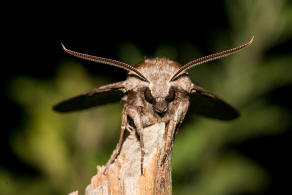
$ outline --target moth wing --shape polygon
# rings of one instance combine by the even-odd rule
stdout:
[[[116,82],[118,83],[114,83],[95,88],[89,91],[62,101],[54,106],[53,107],[54,110],[60,112],[68,112],[82,110],[97,106],[115,102],[121,100],[121,99],[123,95],[122,89],[124,88],[123,86],[123,82]]]
[[[211,118],[213,118],[221,120],[232,120],[238,117],[241,114],[236,109],[226,102],[215,95],[200,87],[195,85],[194,88],[193,92],[194,91],[191,95],[190,100],[190,106],[189,111],[198,114]]]

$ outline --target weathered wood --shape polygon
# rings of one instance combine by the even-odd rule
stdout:
[[[115,162],[111,164],[106,174],[104,174],[105,166],[97,166],[97,175],[93,176],[90,183],[86,189],[86,195],[136,195],[168,195],[172,194],[171,165],[171,155],[170,153],[165,162],[161,165],[162,158],[164,157],[167,145],[170,140],[171,127],[174,123],[170,120],[168,127],[165,129],[165,123],[161,123],[145,128],[143,132],[144,133],[145,153],[143,169],[145,174],[141,175],[140,163],[141,157],[141,153],[139,141],[134,133],[132,133],[125,139],[120,153]]]

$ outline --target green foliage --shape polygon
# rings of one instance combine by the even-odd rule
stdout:
[[[54,80],[42,81],[30,78],[17,78],[11,82],[11,96],[24,108],[25,114],[25,123],[23,131],[14,135],[11,141],[11,145],[15,152],[27,163],[32,165],[42,172],[42,178],[34,178],[30,179],[30,187],[34,189],[27,194],[44,194],[44,189],[54,190],[60,194],[65,194],[76,188],[79,189],[85,188],[89,181],[90,177],[96,173],[95,167],[96,163],[101,164],[105,163],[109,155],[109,151],[113,149],[112,142],[112,137],[118,137],[119,131],[120,118],[119,113],[121,109],[121,105],[115,104],[77,114],[60,115],[52,111],[52,105],[64,98],[74,95],[83,91],[105,83],[104,81],[94,82],[81,66],[70,61],[63,62]],[[11,186],[24,185],[28,178],[23,178],[23,181],[11,179]],[[23,192],[21,188],[11,188],[3,186],[7,191],[12,190],[13,193],[6,194],[15,194]],[[1,177],[3,172],[0,172]]]
[[[227,123],[219,122],[193,116],[191,121],[183,125],[176,139],[173,157],[173,168],[174,194],[225,195],[261,191],[269,181],[269,176],[261,167],[228,146],[232,143],[236,143],[256,137],[281,133],[286,126],[286,112],[283,108],[273,106],[268,103],[265,95],[274,89],[292,83],[292,57],[287,55],[265,56],[265,51],[275,44],[285,41],[291,33],[292,6],[283,0],[276,0],[236,1],[226,0],[226,7],[232,28],[231,37],[218,36],[212,51],[218,51],[236,46],[248,40],[254,34],[255,40],[252,46],[241,53],[208,65],[200,66],[191,71],[192,79],[203,87],[228,100],[241,110],[242,115],[240,119]],[[73,61],[62,61],[55,77],[49,80],[39,80],[31,78],[18,78],[12,81],[10,86],[11,96],[16,102],[24,108],[25,115],[23,131],[12,136],[10,142],[13,149],[23,161],[35,167],[42,173],[39,177],[26,178],[16,177],[0,168],[0,180],[7,183],[0,182],[0,186],[2,194],[23,194],[25,188],[25,194],[65,194],[76,189],[83,190],[90,181],[91,176],[96,173],[95,166],[106,162],[117,141],[120,127],[120,115],[122,107],[119,103],[101,107],[76,114],[58,115],[52,111],[51,106],[62,99],[79,93],[83,91],[110,82],[105,80],[95,80],[80,65]],[[196,48],[188,43],[182,43],[177,47],[166,44],[156,49],[156,56],[165,56],[183,62],[193,59],[198,52]],[[144,59],[143,54],[134,44],[126,43],[120,46],[119,55],[123,61],[133,64]],[[180,179],[187,176],[187,180]],[[227,39],[233,42],[228,44]]]

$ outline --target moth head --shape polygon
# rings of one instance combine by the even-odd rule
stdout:
[[[148,103],[152,104],[153,110],[155,112],[161,116],[163,116],[168,110],[168,105],[174,101],[176,97],[176,91],[174,87],[170,87],[167,91],[166,95],[160,95],[155,97],[152,92],[151,88],[147,87],[145,87],[144,90],[144,94],[143,94],[145,99]]]

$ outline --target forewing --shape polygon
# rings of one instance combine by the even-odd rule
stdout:
[[[232,120],[236,118],[240,115],[238,111],[233,107],[215,95],[200,87],[195,85],[193,92],[191,95],[189,112],[193,112],[204,116],[221,120]]]
[[[123,90],[123,82],[118,82],[116,83],[115,83],[95,88],[85,93],[72,97],[61,102],[57,104],[53,107],[54,110],[60,112],[68,112],[82,110],[97,106],[106,104],[114,102],[121,100],[121,99],[123,95],[122,88]]]

